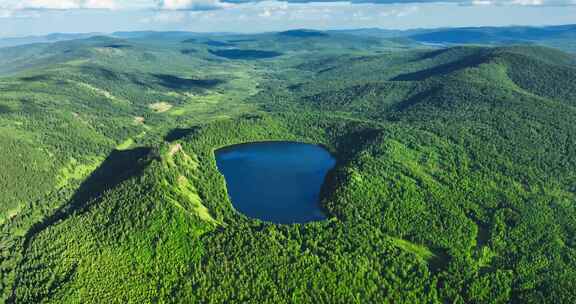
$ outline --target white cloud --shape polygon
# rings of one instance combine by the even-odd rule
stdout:
[[[479,6],[490,6],[488,5],[497,6],[563,6],[576,5],[576,0],[472,0],[468,2],[462,0],[462,4],[469,4]]]
[[[12,10],[0,9],[0,18],[11,18],[13,15],[14,14]]]
[[[379,16],[382,17],[394,17],[399,18],[408,16],[416,13],[419,12],[420,8],[419,6],[413,5],[411,6],[394,8],[390,9],[386,9],[379,12]]]
[[[502,8],[530,7],[539,9],[547,7],[576,7],[576,0],[0,0],[0,19],[6,20],[11,19],[36,18],[46,11],[56,11],[102,9],[128,11],[132,10],[134,14],[141,13],[146,15],[136,20],[145,23],[171,24],[187,24],[200,18],[215,18],[208,15],[209,11],[231,12],[227,16],[228,20],[238,20],[235,22],[245,22],[242,20],[269,20],[265,22],[278,22],[282,21],[293,22],[300,20],[329,19],[335,22],[346,22],[343,20],[383,20],[396,19],[417,14],[433,6],[480,7],[497,9]],[[202,15],[188,15],[193,12],[202,12]]]
[[[270,17],[274,14],[273,13],[271,9],[265,9],[260,13],[258,15],[259,17],[263,17],[265,18]]]
[[[82,9],[114,9],[119,8],[115,0],[23,0],[10,8],[18,10],[29,9],[35,9],[42,10],[40,9],[57,10]]]
[[[286,3],[303,6],[309,8],[317,6],[358,5],[371,3],[377,5],[406,5],[411,3],[415,5],[430,4],[444,4],[448,3],[469,6],[532,6],[536,7],[553,6],[569,6],[576,5],[576,0],[279,0],[275,1],[263,0],[0,0],[1,17],[7,18],[14,10],[62,10],[85,9],[123,9],[176,10],[202,11],[256,5],[264,7],[272,3]],[[265,16],[269,14],[265,12],[261,13]]]
[[[171,23],[180,23],[184,21],[185,21],[186,17],[187,17],[185,12],[177,11],[162,11],[157,13],[151,17],[148,17],[141,20],[141,22],[146,23],[162,23],[166,24]]]
[[[544,1],[542,0],[513,0],[512,2],[513,4],[522,5],[543,5],[544,3]]]
[[[162,10],[194,10],[198,11],[219,9],[234,6],[232,3],[221,2],[220,0],[156,0],[157,7]]]
[[[473,0],[472,3],[472,5],[479,6],[486,6],[493,5],[493,1],[489,0]]]
[[[114,9],[118,8],[118,5],[115,0],[87,0],[89,1],[85,1],[84,8],[94,8],[96,9],[101,8],[110,9]]]

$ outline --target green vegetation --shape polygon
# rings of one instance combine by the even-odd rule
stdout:
[[[277,57],[283,55],[279,52],[256,50],[232,49],[225,49],[223,50],[210,50],[210,53],[217,56],[222,57],[229,59],[248,60],[262,59],[271,58]]]
[[[206,36],[162,33],[122,34],[123,39],[103,37],[0,49],[0,89],[0,229],[0,301],[11,303],[207,302],[212,303],[571,303],[576,296],[576,107],[576,68],[574,56],[543,47],[459,47],[425,50],[382,38],[309,31],[294,31],[275,34]],[[227,195],[224,179],[215,166],[214,150],[231,144],[267,140],[290,140],[322,144],[335,154],[338,162],[322,190],[322,205],[329,217],[327,221],[282,226],[249,218],[235,211]],[[220,59],[210,53],[216,42],[284,55],[269,59],[240,61]]]

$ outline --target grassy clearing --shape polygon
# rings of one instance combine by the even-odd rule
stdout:
[[[99,157],[92,157],[88,163],[80,163],[77,159],[73,158],[61,169],[57,177],[56,189],[62,188],[69,184],[70,180],[81,180],[85,178],[99,166],[103,159]]]
[[[81,87],[89,90],[110,100],[114,102],[125,103],[130,103],[130,102],[124,99],[119,98],[115,96],[109,92],[103,89],[98,88],[91,85],[90,84],[76,81],[71,81],[75,84]]]
[[[79,66],[90,62],[90,60],[88,59],[74,59],[76,60],[72,60],[65,62],[66,65],[77,66]]]
[[[210,91],[203,95],[192,94],[187,92],[180,95],[188,101],[184,104],[174,108],[169,114],[174,116],[201,115],[203,119],[217,116],[230,117],[245,112],[253,112],[257,109],[252,105],[246,102],[252,96],[258,93],[258,87],[261,76],[249,66],[239,64],[233,66],[220,76],[229,78],[229,81],[222,85],[218,91]]]
[[[145,118],[141,116],[135,116],[133,120],[133,123],[136,125],[141,125],[145,123]]]
[[[426,247],[425,246],[412,243],[403,239],[392,237],[388,237],[394,244],[396,246],[405,251],[412,253],[426,261],[428,261],[436,257],[435,254]]]
[[[210,214],[208,209],[203,205],[200,197],[197,192],[195,188],[189,181],[186,177],[182,175],[178,177],[177,183],[178,183],[176,191],[183,197],[187,200],[187,204],[190,204],[192,208],[192,213],[200,218],[205,221],[214,224],[219,224]],[[180,202],[175,201],[175,204],[181,208],[185,209]]]
[[[116,149],[119,150],[126,150],[130,148],[134,143],[134,139],[130,138],[128,138],[123,142],[116,146]]]
[[[5,212],[0,212],[0,225],[4,224],[7,220],[10,220],[17,216],[22,209],[22,208],[26,207],[22,204],[18,204],[16,207]]]
[[[194,215],[207,222],[216,225],[220,224],[210,214],[209,210],[204,206],[196,188],[190,180],[185,175],[179,175],[176,179],[176,183],[171,183],[166,179],[162,180],[163,185],[172,190],[173,195],[172,195],[167,199],[181,209],[189,213]],[[196,157],[192,157],[182,150],[182,146],[179,144],[174,144],[169,147],[167,152],[164,156],[167,166],[171,168],[183,167],[189,171],[197,173],[198,163]]]
[[[156,113],[163,113],[169,111],[174,106],[166,102],[158,102],[156,103],[150,104],[148,107]]]

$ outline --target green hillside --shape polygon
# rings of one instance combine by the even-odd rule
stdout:
[[[117,302],[282,303],[570,303],[576,295],[576,106],[576,60],[572,55],[544,47],[520,46],[423,49],[374,37],[300,30],[256,35],[205,35],[181,33],[117,33],[113,36],[0,49],[0,167],[0,229],[0,293],[5,303],[113,303]],[[323,188],[321,204],[330,219],[306,224],[280,225],[249,218],[236,211],[228,198],[225,181],[216,166],[214,150],[233,144],[271,140],[287,140],[323,144],[338,159]]]

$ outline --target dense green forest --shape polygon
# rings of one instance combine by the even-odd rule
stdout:
[[[576,56],[559,50],[537,46],[457,46],[446,48],[430,48],[397,39],[340,32],[291,31],[280,33],[209,36],[194,34],[131,33],[0,49],[0,241],[0,303],[115,303],[119,302],[282,303],[571,303],[576,296],[576,80]],[[281,225],[250,218],[234,210],[215,160],[214,150],[230,145],[266,140],[286,140],[323,144],[338,160],[322,188],[321,203],[329,219],[305,224]]]

